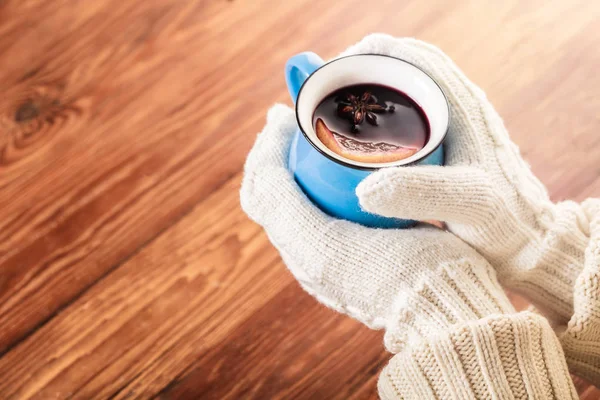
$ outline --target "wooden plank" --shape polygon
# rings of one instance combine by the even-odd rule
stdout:
[[[0,398],[39,399],[72,397],[78,399],[147,397],[160,392],[168,398],[196,398],[205,392],[214,398],[239,398],[246,394],[261,398],[301,398],[308,393],[325,398],[344,398],[367,382],[371,385],[380,366],[390,356],[383,350],[381,333],[372,331],[321,306],[301,290],[288,273],[257,227],[245,218],[230,192],[240,184],[235,178],[180,222],[72,304],[67,312],[62,313],[0,359]],[[171,385],[177,390],[175,394],[163,389],[180,374],[187,376],[181,385]],[[196,358],[202,360],[201,367],[186,371]],[[221,367],[207,375],[206,369],[213,369],[216,365]],[[196,386],[204,375],[205,385]],[[222,229],[223,223],[232,228],[226,231]],[[249,373],[253,376],[250,380],[243,379]],[[285,386],[288,391],[277,394]],[[229,381],[233,386],[220,384]]]
[[[263,122],[265,110],[275,101],[288,101],[280,70],[288,56],[309,48],[328,58],[371,31],[383,31],[400,36],[416,36],[442,47],[489,95],[536,174],[547,184],[554,199],[600,196],[600,137],[597,133],[600,81],[597,73],[600,6],[590,1],[429,2],[384,0],[367,9],[357,0],[333,3],[314,0],[231,2],[213,0],[144,2],[103,1],[83,2],[61,0],[56,2],[4,1],[0,10],[0,335],[0,398],[166,398],[231,397],[374,398],[376,376],[386,357],[379,334],[320,307],[295,285],[261,230],[245,218],[237,204],[237,190],[244,157]]]
[[[174,368],[176,374],[237,324],[239,320],[293,281],[290,275],[282,273],[283,267],[257,227],[245,218],[231,194],[239,184],[239,178],[231,181],[204,204],[193,211],[185,221],[177,224],[158,239],[96,285],[69,307],[69,312],[62,313],[0,359],[0,398],[61,398],[66,395],[81,398],[102,398],[112,394],[147,368],[149,363],[156,363],[156,372],[163,368]],[[146,380],[142,394],[152,390],[159,391],[168,381],[153,387],[151,380]],[[231,226],[230,230],[224,231],[221,224]],[[234,313],[238,318],[227,318]]]
[[[293,284],[283,289],[268,303],[240,325],[222,341],[201,357],[197,367],[186,372],[185,378],[180,381],[175,381],[157,396],[161,399],[196,399],[200,398],[223,399],[256,398],[264,399],[348,399],[366,385],[372,395],[377,374],[390,356],[383,349],[382,334],[370,330],[356,322],[332,312],[306,296],[297,285]]]
[[[268,57],[269,48],[239,52],[246,43],[234,30],[220,36],[232,46],[221,47],[213,40],[219,28],[190,22],[195,18],[202,20],[228,7],[228,3],[172,3],[166,10],[152,2],[145,2],[139,7],[104,2],[101,9],[86,10],[86,6],[67,12],[71,4],[57,5],[50,10],[31,11],[24,17],[15,13],[14,29],[2,38],[15,40],[0,56],[9,62],[3,82],[13,82],[6,93],[2,116],[4,145],[0,188],[0,353],[48,319],[189,210],[192,206],[241,169],[242,161],[254,137],[240,132],[256,132],[264,120],[263,113],[278,91],[283,98],[283,83],[271,81],[252,90],[265,100],[249,102],[238,94],[256,85],[256,77],[237,69],[219,73],[229,62],[240,65]],[[15,54],[35,47],[44,31],[56,31],[77,17],[83,19],[69,35],[56,38],[38,52],[44,55],[21,83],[19,72],[11,69]],[[252,18],[258,12],[250,7],[240,7],[228,17],[235,21]],[[262,25],[248,32],[253,41],[266,40],[269,34]],[[36,119],[21,121],[27,114],[23,109],[39,108]],[[264,73],[280,72],[283,54]],[[132,20],[143,27],[141,34],[129,34]],[[85,37],[87,45],[73,48],[73,38]],[[29,35],[20,35],[25,25],[40,26]],[[109,40],[112,31],[125,33]],[[234,85],[239,89],[225,91],[221,88]],[[57,110],[46,108],[58,101]],[[291,13],[291,6],[281,11]]]

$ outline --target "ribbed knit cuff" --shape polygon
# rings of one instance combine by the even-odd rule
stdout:
[[[546,320],[542,317],[529,312],[492,316],[455,326],[451,330],[426,339],[418,346],[411,347],[393,357],[381,373],[378,384],[381,399],[482,399],[486,398],[547,399],[578,399],[577,394],[569,374],[562,349],[556,336]]]

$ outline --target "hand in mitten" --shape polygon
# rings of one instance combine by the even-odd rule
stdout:
[[[599,236],[593,237],[590,226],[600,218],[596,198],[580,204],[569,201],[553,204],[541,182],[534,176],[509,137],[501,119],[487,99],[482,90],[469,81],[452,61],[439,49],[416,40],[398,39],[383,35],[371,35],[343,54],[376,53],[390,55],[410,61],[431,75],[444,90],[451,107],[451,125],[445,145],[446,153],[446,167],[424,166],[380,170],[363,181],[357,190],[362,208],[381,215],[422,220],[433,219],[445,221],[450,231],[472,246],[494,266],[502,283],[523,294],[557,323],[565,325],[574,314],[574,293],[580,292],[576,283],[582,273],[585,261],[589,264],[587,275],[599,274],[597,260],[586,260],[598,245]],[[592,339],[600,355],[600,336],[597,332]],[[591,299],[595,303],[586,305],[599,313],[600,305]]]
[[[367,228],[350,222],[329,217],[316,208],[299,189],[287,167],[288,148],[296,126],[293,112],[285,106],[276,106],[268,113],[268,121],[247,159],[241,191],[241,203],[245,212],[264,229],[286,264],[303,288],[327,306],[353,317],[372,328],[385,330],[385,346],[404,360],[410,358],[413,373],[426,364],[428,369],[417,376],[397,375],[393,362],[382,377],[382,396],[400,396],[413,399],[419,393],[428,395],[420,398],[447,398],[450,393],[464,394],[467,398],[483,398],[491,391],[529,394],[534,397],[553,398],[552,393],[562,393],[570,399],[574,393],[559,345],[551,329],[542,318],[529,313],[516,313],[497,281],[494,270],[480,255],[452,234],[431,226],[421,226],[408,230],[387,230]],[[435,346],[418,352],[428,359],[412,358],[413,348]],[[533,374],[542,378],[527,384],[521,376]],[[559,366],[551,371],[545,367],[554,363]],[[519,357],[528,359],[524,364]]]

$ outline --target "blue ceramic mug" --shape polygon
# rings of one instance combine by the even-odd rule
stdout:
[[[357,185],[373,171],[383,168],[418,164],[427,165],[442,165],[444,161],[443,141],[449,126],[449,107],[444,93],[431,77],[415,66],[403,60],[388,56],[373,54],[363,54],[344,57],[325,63],[317,54],[306,52],[297,55],[288,60],[285,69],[286,82],[292,98],[296,105],[296,116],[299,128],[293,139],[289,156],[289,167],[300,187],[315,204],[329,215],[359,223],[365,226],[383,228],[407,228],[414,225],[415,221],[383,217],[362,210],[355,192]],[[313,125],[313,113],[317,106],[327,95],[340,88],[355,84],[377,84],[395,88],[409,96],[422,108],[428,120],[430,131],[430,138],[424,148],[408,158],[389,163],[364,163],[346,159],[327,148],[317,137]]]

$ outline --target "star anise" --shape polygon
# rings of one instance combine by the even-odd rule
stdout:
[[[359,98],[349,92],[344,100],[339,101],[338,108],[338,113],[352,122],[352,127],[353,131],[356,131],[356,126],[361,124],[366,119],[368,123],[374,126],[378,125],[376,113],[384,113],[388,108],[377,103],[376,98],[369,92],[365,92]]]

